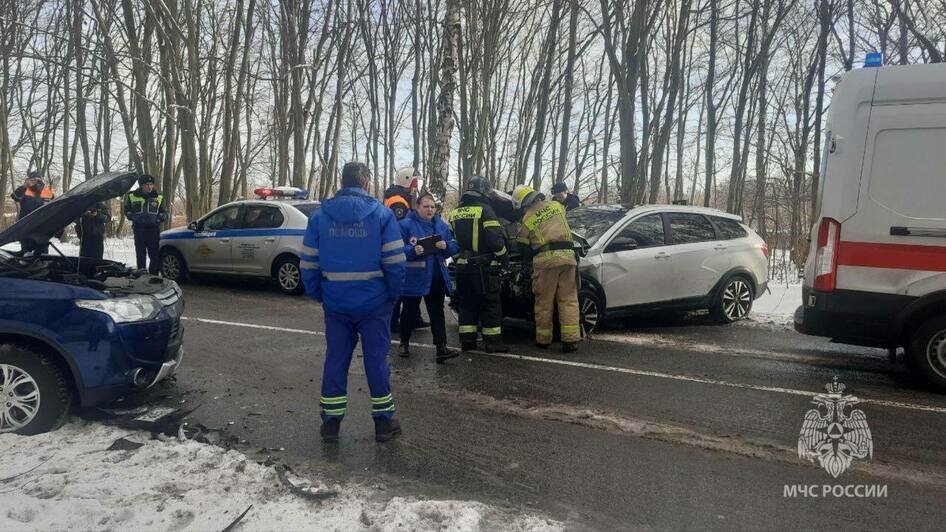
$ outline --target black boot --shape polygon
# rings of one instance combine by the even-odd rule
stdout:
[[[459,353],[454,350],[449,349],[446,345],[442,344],[436,345],[436,363],[441,364],[447,360],[453,358],[458,357]]]
[[[401,427],[399,421],[393,417],[379,416],[374,416],[375,430],[375,438],[376,442],[385,442],[395,438],[401,434]]]
[[[409,344],[405,342],[401,342],[399,348],[399,356],[402,357],[409,357],[411,353],[410,352]]]
[[[549,348],[551,344],[536,342],[536,347],[537,347],[544,350]]]
[[[431,324],[429,322],[425,321],[421,318],[418,318],[416,324],[415,328],[420,329],[429,328]]]
[[[576,343],[568,342],[563,342],[562,347],[562,352],[565,353],[570,353],[575,352],[579,349]]]
[[[498,340],[489,340],[485,341],[485,351],[488,353],[505,353],[509,352],[509,348],[502,341],[497,339]]]
[[[325,443],[337,443],[339,438],[340,424],[341,420],[336,418],[331,418],[322,422],[320,430],[321,439]]]
[[[477,349],[477,343],[474,341],[470,342],[461,342],[461,350],[464,352],[475,350]]]

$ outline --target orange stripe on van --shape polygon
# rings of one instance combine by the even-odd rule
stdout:
[[[842,241],[840,244],[837,265],[842,266],[855,266],[879,268],[946,272],[946,246],[934,246],[874,243]]]

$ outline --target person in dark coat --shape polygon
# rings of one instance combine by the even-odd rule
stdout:
[[[149,273],[156,276],[160,270],[160,262],[158,257],[160,236],[160,225],[169,218],[163,196],[155,187],[155,180],[153,176],[147,175],[141,175],[138,180],[139,188],[127,194],[124,203],[125,216],[132,222],[137,263],[138,269],[144,269],[147,265]],[[146,263],[150,258],[150,264]]]
[[[414,209],[399,222],[405,243],[405,254],[407,258],[405,282],[402,293],[403,308],[400,320],[400,356],[410,356],[409,342],[418,317],[421,298],[425,302],[436,349],[436,362],[441,363],[460,354],[447,348],[446,329],[444,310],[444,298],[453,291],[445,260],[459,252],[459,246],[455,240],[449,227],[437,214],[434,199],[429,193],[421,193],[415,203]],[[430,250],[417,242],[434,235],[440,238]]]
[[[552,199],[563,205],[567,211],[568,211],[581,206],[581,201],[576,195],[569,192],[567,186],[562,182],[556,182],[551,189]]]
[[[51,188],[46,185],[41,172],[32,170],[22,185],[16,188],[11,196],[18,206],[18,220],[23,218],[55,197]],[[39,246],[35,245],[32,241],[20,241],[22,253],[33,251],[36,255],[48,253],[48,244]]]
[[[87,258],[102,259],[104,254],[104,241],[107,224],[111,221],[110,207],[104,202],[100,202],[85,212],[75,224],[76,233],[80,240],[80,257]]]

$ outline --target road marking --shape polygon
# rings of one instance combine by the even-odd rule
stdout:
[[[879,361],[887,365],[887,356],[885,351],[882,359],[872,355],[851,355],[836,353],[815,356],[799,354],[781,353],[748,348],[732,347],[716,344],[694,342],[684,339],[679,339],[656,333],[635,333],[627,335],[608,333],[595,333],[592,339],[601,341],[646,347],[655,346],[675,348],[732,357],[754,358],[798,363],[817,364],[844,364],[857,363],[861,366],[872,364],[876,366]]]
[[[488,353],[478,350],[468,352],[492,357],[541,363],[649,377],[759,391],[809,397],[815,396],[818,392],[735,382],[646,370],[587,363],[578,361],[554,359],[507,353]],[[325,332],[271,326],[183,316],[182,320],[255,329],[259,329],[315,336],[325,336]],[[861,397],[861,402],[880,406],[926,412],[946,414],[946,407],[940,407],[877,399],[869,399]],[[411,343],[415,347],[435,348],[430,344]]]

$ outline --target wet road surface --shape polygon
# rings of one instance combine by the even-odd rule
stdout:
[[[366,383],[359,357],[354,359],[349,384],[349,407],[338,446],[323,447],[318,438],[319,382],[325,347],[321,308],[305,298],[281,296],[262,283],[205,281],[185,285],[185,362],[173,386],[195,410],[190,418],[210,427],[221,427],[249,442],[246,450],[283,448],[278,457],[298,471],[382,487],[390,493],[477,500],[545,513],[578,529],[697,528],[803,528],[826,527],[943,529],[946,513],[946,396],[926,390],[900,365],[889,364],[885,351],[838,345],[797,334],[781,326],[757,324],[714,325],[701,316],[615,324],[582,345],[580,353],[569,355],[534,348],[529,330],[505,327],[512,354],[466,353],[442,366],[434,364],[429,331],[418,331],[410,359],[391,354],[392,384],[404,435],[391,444],[375,445]],[[873,459],[857,461],[837,479],[797,456],[796,447],[805,412],[813,407],[811,399],[836,377],[860,400],[873,436]],[[885,486],[886,497],[822,497],[823,485]],[[785,496],[786,486],[817,485],[817,497]]]

